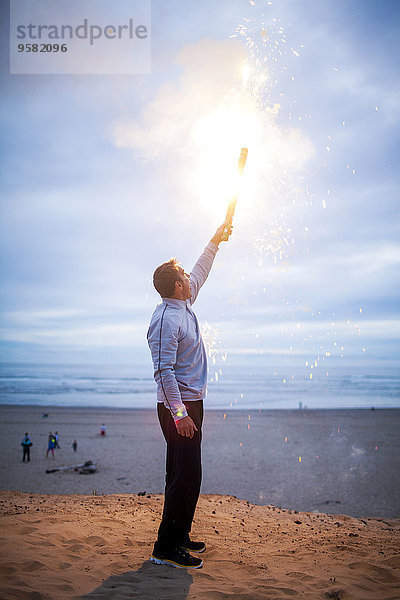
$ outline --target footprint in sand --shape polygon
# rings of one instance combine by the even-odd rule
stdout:
[[[88,543],[92,546],[102,546],[106,545],[106,540],[103,538],[99,536],[89,536],[87,537],[82,539],[81,541],[87,543]]]
[[[315,577],[301,572],[288,572],[287,571],[286,576],[293,578],[298,579],[302,581],[311,581],[315,579]]]
[[[22,595],[20,596],[25,598],[28,600],[45,600],[46,597],[39,592],[35,591],[31,591],[29,592],[24,590]]]
[[[4,563],[0,566],[0,577],[1,579],[9,577],[11,575],[17,571],[17,569],[15,565],[15,563],[8,562]]]
[[[400,554],[389,557],[382,562],[390,567],[396,568],[400,568]]]
[[[80,552],[84,550],[86,551],[89,549],[82,544],[73,544],[71,545],[65,544],[67,550],[73,553],[68,556],[71,558],[77,558],[79,553]]]
[[[68,540],[62,542],[63,547],[67,550],[75,554],[76,554],[82,551],[86,551],[90,550],[93,544],[90,543],[88,544],[84,541],[89,539],[93,536],[90,536],[84,540],[80,539],[75,539],[75,538]]]
[[[126,537],[124,541],[124,543],[128,546],[132,546],[130,547],[138,545],[137,542],[134,541],[127,537]]]
[[[399,582],[399,577],[395,575],[388,569],[381,567],[376,566],[372,564],[365,562],[357,562],[349,564],[349,568],[358,571],[358,573],[362,573],[364,577],[368,577],[370,579],[384,583],[392,583]]]
[[[57,584],[52,586],[55,589],[59,591],[72,592],[74,591],[74,588],[69,584]]]
[[[296,590],[291,588],[279,587],[275,587],[277,588],[273,588],[289,596],[298,596],[298,590]]]
[[[44,564],[38,561],[27,561],[23,563],[22,562],[23,570],[26,572],[32,572],[46,567],[45,566]]]
[[[58,569],[62,570],[66,570],[70,568],[72,563],[62,562],[58,564]]]
[[[61,540],[62,545],[67,546],[73,544],[77,544],[81,543],[81,541],[80,539],[72,538],[66,538]]]
[[[35,527],[23,526],[17,533],[24,536],[29,534],[34,533],[38,531],[38,528]]]

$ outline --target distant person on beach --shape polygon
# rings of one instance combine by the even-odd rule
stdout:
[[[157,564],[167,564],[182,568],[200,568],[203,563],[201,559],[193,556],[188,552],[202,553],[205,549],[205,543],[192,541],[189,536],[200,490],[202,472],[201,459],[201,447],[203,412],[203,400],[206,395],[207,373],[207,357],[200,331],[198,320],[193,311],[192,306],[210,271],[226,226],[225,222],[217,231],[202,253],[189,276],[174,258],[156,268],[153,277],[153,283],[163,300],[156,308],[152,316],[147,336],[154,367],[154,377],[157,383],[157,408],[160,425],[167,444],[166,478],[164,508],[157,540],[150,560]],[[227,238],[233,229],[230,224]]]
[[[77,450],[77,442],[75,439],[72,444],[72,447],[75,453]]]
[[[106,425],[104,424],[103,423],[100,429],[100,434],[101,436],[105,436],[106,434]]]
[[[54,435],[55,443],[55,448],[60,449],[59,440],[59,435],[57,431],[56,431]]]
[[[55,438],[51,432],[49,433],[48,442],[48,446],[46,454],[46,459],[48,456],[49,452],[51,452],[54,459]]]
[[[33,444],[28,433],[26,432],[24,437],[21,443],[21,445],[23,449],[23,456],[22,461],[25,462],[25,457],[29,463],[30,459],[30,449]]]

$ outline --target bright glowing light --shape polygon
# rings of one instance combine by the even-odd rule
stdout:
[[[251,69],[248,63],[244,63],[242,67],[241,68],[241,76],[243,85],[246,85],[249,79],[251,73]]]
[[[198,118],[191,130],[191,144],[195,158],[192,179],[190,183],[199,198],[200,204],[213,215],[218,211],[221,216],[225,213],[230,198],[238,192],[240,197],[235,218],[240,218],[240,214],[259,209],[264,213],[273,195],[284,186],[289,189],[287,181],[288,174],[299,171],[313,152],[311,144],[295,128],[286,130],[275,123],[280,107],[277,103],[272,107],[262,107],[252,94],[242,88],[224,99],[215,110]],[[242,178],[237,175],[237,162],[241,147],[249,148],[249,157]],[[242,76],[254,78],[255,74],[241,66]],[[284,237],[281,230],[278,238]]]
[[[271,100],[271,91],[277,82],[275,78],[279,69],[278,57],[285,55],[284,45],[286,41],[282,28],[276,23],[262,29],[255,23],[247,22],[237,29],[249,51],[249,57],[246,63],[238,61],[234,86],[209,110],[198,114],[191,124],[189,138],[191,160],[190,175],[187,183],[194,196],[198,198],[198,209],[211,218],[225,218],[228,203],[234,195],[238,196],[234,225],[238,230],[252,232],[253,245],[257,254],[271,257],[275,263],[286,258],[289,247],[294,243],[298,225],[292,226],[294,205],[302,204],[305,191],[299,184],[299,176],[305,164],[315,153],[310,142],[300,130],[282,124],[278,118],[281,106]],[[249,157],[242,178],[237,175],[238,154],[243,146],[249,149]]]
[[[260,126],[259,116],[254,107],[239,98],[235,98],[227,101],[213,112],[204,116],[197,121],[192,130],[192,139],[197,149],[197,158],[193,184],[198,193],[201,203],[214,210],[219,207],[226,210],[227,202],[238,190],[242,198],[251,196],[254,191],[251,180],[247,175],[247,167],[241,179],[237,173],[237,163],[241,147],[252,147],[251,151],[259,149],[258,130]]]
[[[177,203],[180,213],[190,212],[190,216],[214,222],[224,219],[229,201],[238,188],[237,163],[241,147],[248,147],[249,155],[245,170],[241,179],[234,226],[245,237],[252,240],[256,254],[270,257],[276,262],[285,258],[290,247],[294,243],[300,222],[296,213],[299,204],[307,205],[304,166],[315,152],[305,133],[293,127],[286,113],[293,110],[286,105],[285,93],[278,93],[279,75],[289,76],[284,58],[299,52],[287,45],[286,35],[278,20],[267,13],[262,18],[246,19],[237,27],[235,37],[243,44],[205,41],[186,47],[176,58],[182,72],[176,81],[164,85],[138,118],[131,121],[121,120],[114,125],[113,136],[118,147],[131,147],[144,160],[152,160],[159,157],[176,158],[174,168],[170,169],[170,176],[177,190]]]

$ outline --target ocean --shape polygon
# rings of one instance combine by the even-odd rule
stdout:
[[[223,364],[210,366],[208,393],[206,401],[208,409],[284,409],[307,408],[313,409],[334,408],[395,408],[400,406],[400,372],[396,367],[384,365],[360,365],[349,367],[342,363],[326,365],[301,366],[297,363],[276,368],[266,358],[234,356]],[[85,407],[152,408],[155,403],[155,386],[151,364],[114,365],[34,363],[4,363],[0,364],[0,404]]]

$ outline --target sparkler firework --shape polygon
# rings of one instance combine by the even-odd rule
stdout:
[[[222,238],[223,241],[227,241],[229,237],[229,229],[232,224],[232,222],[236,206],[238,194],[238,189],[236,193],[229,203],[227,212],[225,220],[226,226]],[[238,173],[240,177],[243,173],[246,162],[248,153],[248,148],[242,148],[241,151],[238,163]]]

